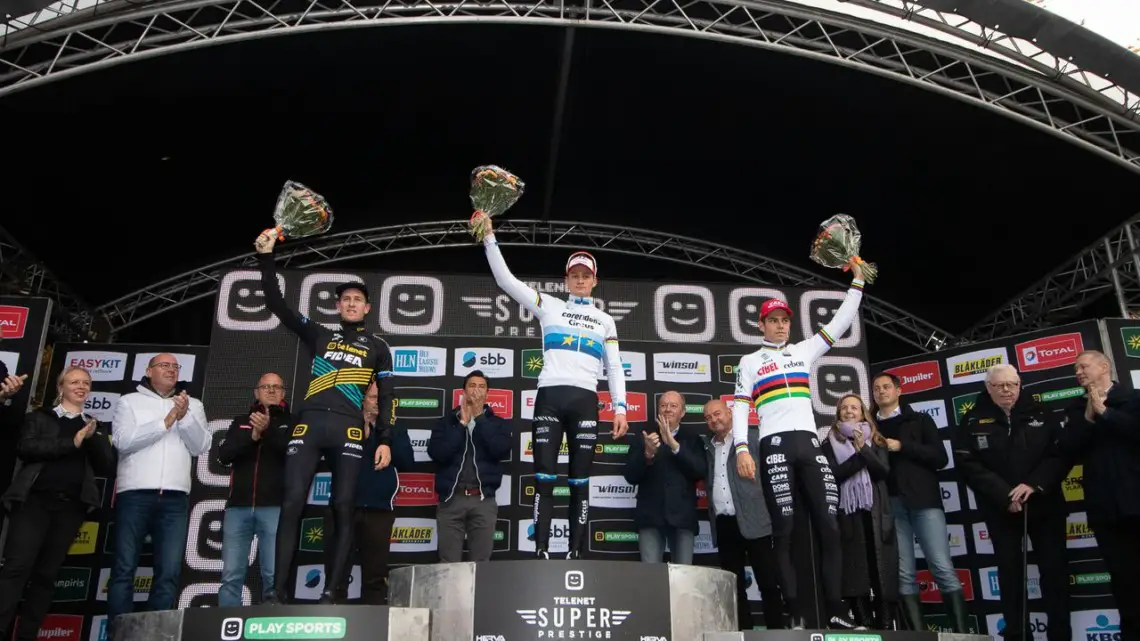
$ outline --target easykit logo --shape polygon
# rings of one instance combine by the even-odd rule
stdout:
[[[917,363],[909,364],[885,370],[885,372],[896,376],[900,379],[902,395],[933,390],[942,386],[941,370],[937,361],[926,361]]]
[[[514,351],[510,349],[494,348],[467,347],[455,349],[453,375],[462,377],[475,370],[480,370],[489,378],[509,378],[513,376],[514,368]]]
[[[522,367],[521,376],[524,378],[535,379],[539,378],[544,365],[544,351],[541,349],[525,349],[521,351]]]
[[[393,373],[398,376],[423,377],[446,376],[446,349],[437,347],[425,346],[400,346],[392,348],[393,364]]]
[[[86,601],[92,572],[91,568],[63,567],[57,571],[53,602],[73,602]]]
[[[985,376],[989,369],[996,365],[1009,363],[1008,353],[1004,347],[969,352],[946,359],[947,369],[950,374],[950,381],[952,385],[957,385],[984,381]]]
[[[66,353],[64,361],[67,367],[80,367],[86,369],[90,373],[92,381],[119,381],[124,379],[128,354],[121,352],[89,351],[74,351]]]
[[[518,505],[526,507],[533,507],[535,496],[539,493],[535,475],[519,475],[519,488]],[[553,486],[553,507],[558,508],[568,507],[569,489],[566,475],[559,475]]]
[[[514,391],[502,389],[488,389],[485,404],[490,406],[496,415],[500,418],[508,420],[513,419],[514,401]],[[458,407],[460,403],[460,398],[464,391],[461,389],[453,389],[452,398],[452,407]]]
[[[521,395],[520,417],[524,420],[533,420],[534,414],[535,401],[537,396],[537,390],[522,390]]]
[[[1018,368],[1022,373],[1061,367],[1072,364],[1076,361],[1078,354],[1084,350],[1082,334],[1078,333],[1069,333],[1041,338],[1015,345],[1015,352],[1018,358]]]
[[[916,572],[916,579],[920,589],[920,601],[924,603],[941,603],[942,599],[940,589],[931,572],[924,569]],[[966,601],[973,601],[975,598],[972,578],[969,569],[954,569],[960,584],[963,596]]]
[[[633,509],[636,505],[637,487],[628,483],[623,476],[612,475],[614,476],[595,476],[590,478],[589,493],[589,502],[592,507],[620,509]]]
[[[236,641],[240,639],[257,640],[284,639],[340,639],[346,636],[348,627],[346,619],[339,617],[256,617],[243,620],[239,617],[230,617],[222,621],[220,638],[224,641]]]
[[[638,392],[626,392],[626,407],[627,422],[646,422],[648,415],[647,394]],[[609,392],[599,390],[598,397],[601,407],[599,411],[599,422],[613,421],[614,415],[611,396]]]
[[[683,424],[691,424],[706,425],[703,417],[704,405],[712,399],[711,395],[689,392],[684,394],[685,402],[685,413],[682,417],[680,423]],[[654,407],[659,407],[660,400],[663,393],[658,393],[654,395]]]
[[[25,334],[29,312],[29,308],[18,306],[0,305],[0,338],[5,339],[16,339],[23,338]]]
[[[84,413],[95,418],[98,422],[112,422],[114,414],[120,395],[114,393],[90,391],[84,405]]]
[[[915,402],[910,404],[912,410],[929,415],[939,429],[948,428],[948,419],[946,413],[946,406],[944,400],[927,401]]]
[[[45,639],[53,641],[80,641],[84,620],[83,615],[55,614],[47,614],[42,622],[36,640]]]
[[[445,408],[445,390],[440,388],[426,387],[395,387],[394,391],[397,397],[396,419],[436,419],[442,417],[448,408]]]
[[[180,366],[178,381],[189,382],[193,380],[196,361],[196,356],[192,354],[174,353],[173,355]],[[134,355],[134,361],[131,381],[139,381],[146,373],[147,367],[150,361],[161,352],[145,352]]]
[[[589,539],[589,551],[607,554],[636,554],[638,550],[638,532],[633,520],[593,520],[588,523]]]
[[[431,473],[398,473],[399,488],[394,500],[395,506],[421,506],[438,505],[435,483],[435,475]]]
[[[989,536],[987,523],[974,523],[972,527],[976,553],[979,554],[994,554],[992,541]]]
[[[646,357],[644,353],[638,352],[631,352],[621,351],[619,356],[626,381],[634,382],[647,380],[646,369]],[[608,379],[608,372],[606,368],[606,362],[604,359],[600,362],[602,366],[601,377]]]
[[[435,519],[409,518],[396,518],[390,536],[391,545],[390,550],[394,552],[428,552],[437,550],[437,528]]]
[[[759,426],[759,419],[756,409],[753,405],[748,404],[749,408],[748,421],[748,425],[753,426]],[[735,405],[735,398],[733,394],[726,394],[719,397],[728,407],[731,412]]]
[[[711,382],[711,357],[706,354],[684,353],[666,353],[655,353],[653,357],[654,367],[654,379],[663,382],[696,383]]]
[[[719,382],[724,384],[735,385],[739,362],[743,355],[739,354],[731,354],[727,355],[717,355]]]
[[[976,392],[955,397],[951,400],[954,410],[955,425],[960,425],[967,414],[975,408],[977,399],[980,393]]]

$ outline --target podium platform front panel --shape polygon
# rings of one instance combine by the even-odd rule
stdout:
[[[258,641],[281,640],[340,641],[430,641],[430,612],[425,609],[354,605],[261,605],[235,608],[197,608],[121,615],[114,626],[112,641]]]
[[[538,641],[547,639],[659,641],[700,639],[703,632],[737,630],[735,576],[718,568],[626,562],[535,560],[408,566],[394,570],[390,577],[390,601],[397,606],[432,609],[432,641],[451,641],[468,637],[477,641]]]
[[[702,641],[993,641],[992,636],[978,635],[916,631],[888,631],[868,630],[864,631],[820,630],[751,630],[740,632],[707,632],[701,637],[693,637]]]

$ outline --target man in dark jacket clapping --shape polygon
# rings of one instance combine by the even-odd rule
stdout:
[[[1087,393],[1067,408],[1065,428],[1062,438],[1063,451],[1074,460],[1084,464],[1083,478],[1084,500],[1089,525],[1093,532],[1111,578],[1112,590],[1120,616],[1120,638],[1127,640],[1140,638],[1140,610],[1134,606],[1140,603],[1140,554],[1136,541],[1140,526],[1140,392],[1126,388],[1111,379],[1111,364],[1102,352],[1086,350],[1074,363],[1077,380]]]
[[[1022,610],[1022,591],[1028,580],[1024,573],[1022,535],[1027,532],[1037,556],[1041,594],[1049,624],[1048,641],[1071,641],[1066,542],[1067,509],[1061,485],[1070,468],[1059,448],[1061,426],[1051,413],[1028,395],[1022,395],[1017,370],[1009,365],[996,365],[988,371],[985,383],[988,394],[979,395],[976,407],[968,413],[954,434],[952,445],[957,468],[966,484],[973,490],[989,531],[997,563],[1002,611],[1005,622],[1004,641],[1032,641],[1027,611]]]
[[[439,529],[438,550],[441,563],[462,562],[463,544],[466,539],[471,562],[488,561],[493,551],[497,506],[495,494],[502,481],[503,467],[501,462],[511,450],[512,432],[509,423],[498,417],[486,402],[489,381],[481,371],[475,369],[465,377],[460,405],[437,421],[428,443],[428,455],[437,466],[436,489],[440,501],[437,511],[437,525]]]
[[[243,605],[242,590],[246,577],[252,540],[257,536],[262,585],[260,597],[267,603],[277,602],[277,596],[274,592],[276,535],[283,495],[285,454],[292,421],[289,410],[284,401],[285,388],[281,377],[275,373],[266,373],[260,378],[254,391],[255,401],[249,412],[234,419],[217,451],[217,462],[231,468],[230,493],[227,501],[223,525],[223,559],[222,584],[218,594],[219,607],[238,607]]]

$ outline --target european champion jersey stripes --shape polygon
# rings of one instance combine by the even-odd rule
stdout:
[[[492,233],[485,238],[485,250],[497,284],[517,302],[533,313],[540,323],[542,332],[543,364],[538,383],[538,388],[565,385],[596,391],[603,364],[607,373],[611,398],[616,413],[625,413],[625,376],[621,362],[616,326],[612,318],[594,305],[592,299],[571,296],[565,301],[546,294],[540,294],[513,276],[507,267]]]
[[[795,344],[775,345],[764,341],[760,349],[741,358],[738,368],[733,411],[733,438],[738,450],[747,448],[747,436],[749,405],[757,410],[761,438],[777,433],[801,430],[815,433],[817,429],[811,398],[810,374],[812,363],[834,345],[834,336],[841,336],[848,330],[855,319],[862,296],[862,280],[854,280],[834,318],[810,338]]]

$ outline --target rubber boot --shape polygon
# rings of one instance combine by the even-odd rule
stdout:
[[[900,603],[904,621],[905,629],[913,631],[924,631],[924,624],[919,595],[915,594],[905,594],[900,596]],[[943,593],[944,601],[947,595]]]
[[[947,606],[947,610],[950,617],[954,632],[961,634],[970,634],[967,604],[962,590],[958,590],[953,592],[942,592],[942,597]]]
[[[897,602],[889,601],[885,601],[876,597],[874,604],[875,619],[873,629],[889,631],[894,631],[898,629],[897,619],[898,607]]]

